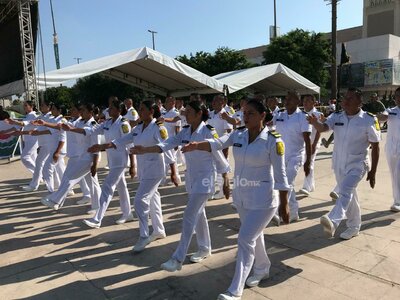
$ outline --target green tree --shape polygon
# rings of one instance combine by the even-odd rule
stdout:
[[[263,54],[264,58],[263,64],[281,63],[290,68],[321,87],[324,88],[329,80],[329,70],[323,66],[330,62],[330,45],[328,40],[324,38],[323,34],[311,32],[299,29],[297,29],[275,39],[274,39]]]
[[[60,104],[64,105],[68,108],[70,108],[74,101],[74,92],[72,88],[65,86],[58,86],[60,87],[55,87],[47,88],[43,95],[45,100],[58,104]]]
[[[213,76],[221,73],[248,68],[254,66],[254,65],[249,62],[244,54],[236,50],[225,47],[219,47],[214,54],[207,52],[202,51],[198,52],[194,55],[190,54],[189,58],[187,55],[178,56],[176,59],[181,62],[189,66],[210,76]]]
[[[100,74],[96,74],[79,79],[73,87],[75,99],[77,101],[90,102],[102,107],[106,107],[108,104],[108,98],[111,96],[116,96],[122,100],[126,98],[132,98],[135,103],[143,99],[144,95],[143,91],[128,84],[112,79]]]

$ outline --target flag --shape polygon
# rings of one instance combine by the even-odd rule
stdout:
[[[342,45],[341,56],[340,65],[344,65],[345,64],[350,63],[350,57],[347,53],[345,44],[343,42]]]

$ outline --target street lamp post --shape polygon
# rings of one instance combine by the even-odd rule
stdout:
[[[152,34],[152,40],[153,50],[155,50],[155,39],[154,35],[158,33],[156,31],[148,30],[148,32]]]
[[[83,58],[77,57],[74,58],[77,62],[78,65],[82,59]]]

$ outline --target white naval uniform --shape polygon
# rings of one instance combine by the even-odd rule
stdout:
[[[109,112],[109,108],[107,108],[103,110],[102,113],[104,116],[106,120],[110,118]]]
[[[149,154],[137,155],[137,175],[140,183],[135,195],[134,204],[135,210],[139,220],[140,237],[145,238],[149,236],[148,218],[150,213],[153,230],[152,234],[159,235],[165,234],[165,229],[163,223],[160,195],[158,191],[158,187],[165,175],[165,166],[164,155],[161,153],[147,153]],[[167,131],[165,127],[157,124],[156,119],[153,119],[144,130],[142,121],[127,135],[112,142],[118,150],[125,149],[128,144],[139,145],[147,147],[156,145],[164,141],[167,137]]]
[[[337,228],[342,220],[347,217],[347,227],[359,230],[361,225],[361,215],[356,188],[359,183],[369,169],[369,159],[368,150],[370,143],[375,143],[379,142],[381,137],[376,117],[374,117],[360,109],[359,113],[353,116],[347,116],[345,112],[336,112],[330,115],[325,122],[334,133],[335,139],[332,160],[332,164],[333,168],[339,188],[339,196],[335,205],[328,216]]]
[[[400,205],[400,133],[399,135],[400,127],[400,109],[397,105],[396,107],[385,109],[387,110],[383,113],[388,116],[387,124],[388,124],[386,145],[385,146],[385,150],[390,171],[391,175],[393,196],[393,205]]]
[[[240,124],[235,126],[237,127],[235,128],[237,128],[245,126],[243,112],[243,110],[239,110],[233,114],[232,117],[237,120],[240,120]]]
[[[43,179],[49,192],[52,193],[55,191],[55,187],[59,186],[66,167],[65,166],[64,157],[66,153],[66,135],[65,131],[49,128],[47,129],[51,132],[48,136],[49,140],[49,146],[47,149],[49,153],[43,167]],[[62,148],[57,162],[54,163],[53,156],[60,142],[65,142]],[[61,114],[59,116],[51,118],[48,123],[58,124],[66,121]]]
[[[38,140],[36,136],[26,135],[22,136],[23,144],[21,155],[21,160],[25,167],[33,174],[35,169],[35,163],[37,156],[38,144]],[[27,131],[35,129],[34,125],[30,124],[30,122],[36,120],[38,116],[34,110],[26,115],[22,121],[24,125],[23,130]]]
[[[222,119],[221,114],[225,112],[229,115],[229,111],[228,113],[223,107],[221,111],[216,113],[214,110],[209,113],[209,118],[207,122],[210,125],[215,128],[216,131],[219,137],[223,136],[227,131],[228,130],[233,129],[233,126],[226,121],[227,120]]]
[[[282,139],[285,145],[285,157],[286,173],[289,184],[291,188],[288,195],[289,199],[290,214],[293,216],[298,216],[298,204],[296,197],[294,186],[296,177],[305,161],[306,154],[303,133],[307,132],[311,133],[312,129],[306,118],[307,114],[297,108],[293,114],[289,115],[286,110],[280,110],[273,119],[273,123],[276,127],[276,131],[282,135]]]
[[[316,150],[314,154],[312,154],[311,158],[310,167],[310,171],[309,175],[305,177],[303,185],[303,189],[307,190],[308,192],[312,192],[316,189],[315,188],[314,169],[316,156],[320,147],[320,143],[319,141],[316,145]],[[314,115],[319,121],[321,116],[322,115],[324,115],[320,112],[314,107],[311,111],[307,112],[305,112],[309,115]],[[312,146],[314,142],[316,137],[317,131],[313,126],[310,138],[311,142]]]
[[[67,144],[66,151],[66,155],[69,159],[77,157],[79,157],[81,151],[77,145],[77,138],[79,137],[76,133],[69,131],[66,132]],[[83,177],[79,182],[80,187],[84,198],[91,198],[91,193],[88,185],[85,179],[85,177]],[[76,127],[79,122],[81,121],[81,117],[78,118],[74,119],[72,119],[67,121],[68,124],[74,127]],[[68,163],[67,166],[68,168]]]
[[[225,173],[229,171],[229,164],[223,155],[221,151],[210,152],[202,151],[184,152],[186,161],[185,182],[186,190],[188,193],[188,202],[185,209],[182,222],[182,232],[179,244],[172,257],[180,262],[184,262],[193,234],[195,231],[199,250],[211,252],[211,244],[208,224],[205,209],[206,202],[214,190],[215,172],[218,168],[218,173]],[[202,122],[193,132],[190,125],[185,126],[177,135],[169,138],[158,146],[165,152],[178,146],[183,146],[191,142],[200,142],[209,139],[214,139],[215,132],[212,127]]]
[[[39,187],[40,181],[43,176],[43,168],[46,161],[49,155],[49,147],[51,140],[51,136],[46,134],[47,135],[41,135],[37,136],[37,139],[39,148],[39,152],[36,158],[34,171],[32,179],[29,186],[35,190]],[[49,112],[44,115],[39,116],[37,119],[41,119],[47,122],[49,122],[52,117],[51,112]],[[39,126],[36,130],[41,131],[48,130],[48,128],[44,126]]]
[[[174,122],[165,122],[164,125],[168,132],[168,137],[172,137],[176,135],[176,127],[180,127],[181,125],[181,120]],[[176,150],[174,149],[169,149],[167,155],[168,153],[167,157],[173,157],[172,161],[170,161],[166,160],[166,174],[168,173],[169,165],[175,163],[176,163],[177,158],[176,157]],[[162,113],[162,117],[166,118],[170,118],[172,119],[178,116],[179,116],[179,111],[174,107],[167,111],[166,111]]]
[[[269,272],[271,264],[266,252],[264,241],[263,231],[276,212],[279,204],[278,198],[274,194],[274,190],[290,190],[286,175],[283,152],[283,143],[279,136],[268,132],[266,127],[253,142],[249,144],[248,129],[242,128],[220,138],[215,141],[209,140],[213,152],[233,145],[233,154],[235,162],[233,197],[241,222],[238,238],[238,250],[235,274],[228,291],[237,297],[242,295],[245,282],[253,267],[253,274],[263,275]]]
[[[137,121],[139,118],[139,116],[137,112],[134,107],[132,107],[128,109],[126,114],[123,116],[121,116],[129,121]]]
[[[116,149],[112,148],[106,150],[109,168],[109,172],[103,182],[101,188],[100,207],[94,218],[96,221],[101,222],[112,199],[115,189],[117,189],[120,200],[120,207],[124,217],[128,217],[131,212],[131,206],[124,171],[128,164],[129,152],[127,148],[120,147]],[[103,134],[105,138],[105,143],[109,143],[124,136],[129,134],[131,130],[131,127],[127,119],[119,116],[115,121],[111,118],[93,128],[92,135],[96,135]]]
[[[93,154],[88,152],[87,149],[91,146],[98,143],[98,137],[94,135],[90,135],[91,128],[97,124],[93,118],[85,122],[82,119],[75,123],[75,127],[85,129],[86,135],[72,132],[75,136],[73,140],[74,142],[74,147],[76,151],[74,156],[70,157],[66,169],[62,178],[60,186],[58,190],[47,197],[52,202],[61,205],[64,203],[68,192],[72,187],[84,178],[89,188],[91,201],[92,209],[98,209],[99,205],[100,187],[97,176],[97,174],[93,177],[90,172],[93,161]]]

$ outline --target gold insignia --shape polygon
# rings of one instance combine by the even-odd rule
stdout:
[[[214,138],[217,139],[219,138],[218,133],[215,131],[213,131],[211,132]]]
[[[375,129],[378,131],[380,131],[380,126],[379,122],[377,118],[375,118]]]
[[[276,143],[276,151],[279,156],[283,156],[285,151],[284,143],[281,141],[280,141]]]
[[[132,110],[132,112],[131,110],[132,116],[136,116],[137,114],[136,110]]]
[[[122,130],[122,132],[125,134],[129,133],[129,126],[126,124],[122,124],[122,128],[121,126]]]
[[[165,140],[166,139],[168,138],[168,133],[166,129],[164,128],[160,128],[160,134],[161,138]]]

